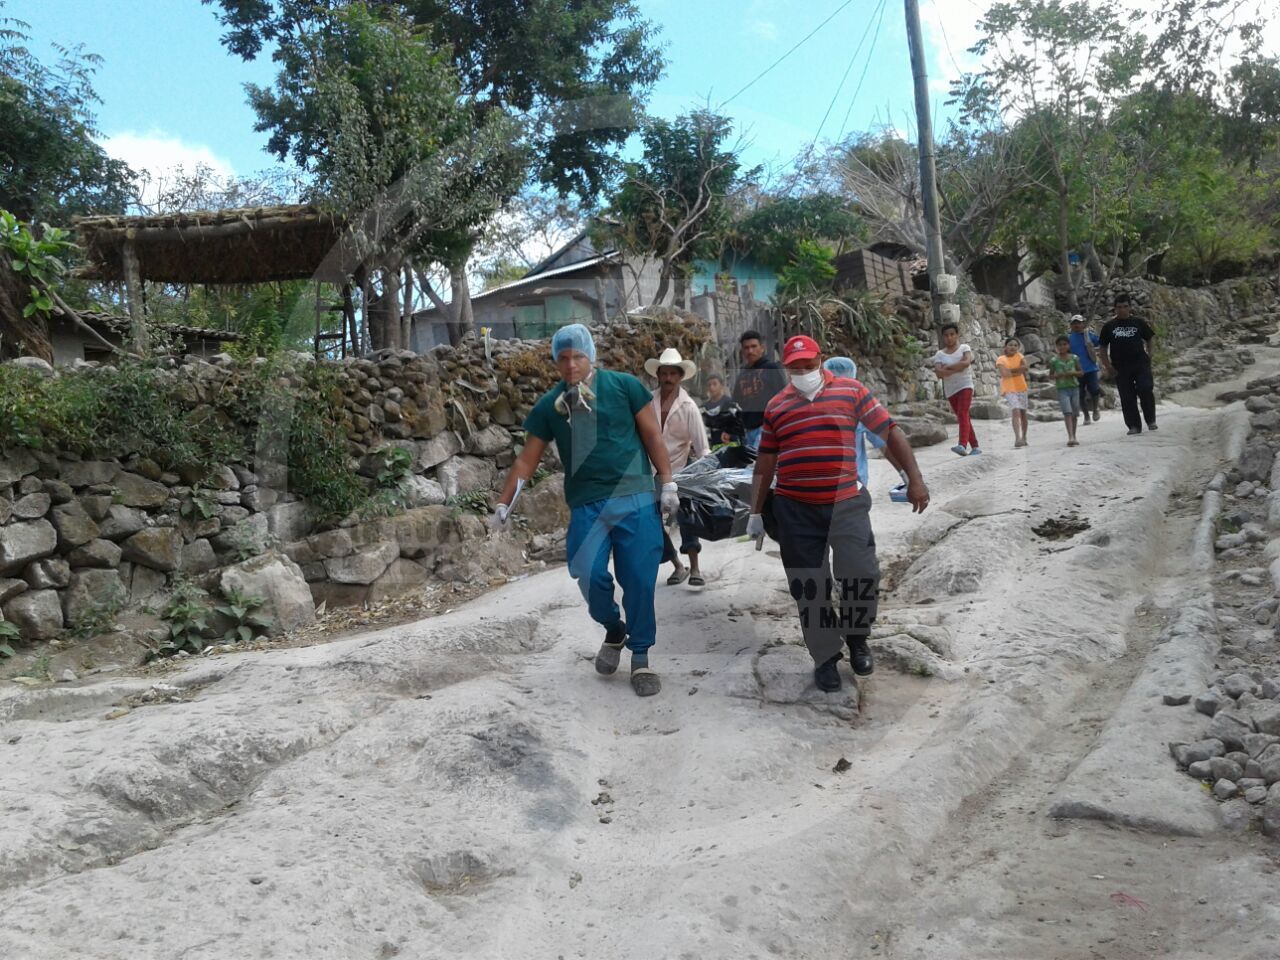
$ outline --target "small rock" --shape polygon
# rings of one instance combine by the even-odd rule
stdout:
[[[1254,690],[1255,684],[1251,677],[1242,673],[1235,673],[1225,678],[1221,684],[1224,691],[1233,699],[1237,699],[1243,694]]]
[[[75,682],[78,678],[75,672],[68,668],[61,671],[58,678],[60,682]]]
[[[1187,767],[1192,763],[1198,761],[1206,761],[1214,757],[1224,756],[1225,750],[1223,742],[1217,739],[1206,739],[1192,743],[1171,743],[1170,748],[1172,756],[1180,766]]]
[[[1220,779],[1214,785],[1212,789],[1214,796],[1223,801],[1231,799],[1237,796],[1239,792],[1237,785],[1232,781],[1225,779]]]
[[[1191,698],[1191,694],[1172,694],[1166,693],[1163,697],[1163,703],[1167,706],[1183,706],[1190,702]]]
[[[1191,763],[1187,769],[1188,774],[1194,778],[1201,780],[1210,780],[1214,778],[1210,760],[1202,760]]]
[[[1223,705],[1223,697],[1213,690],[1209,690],[1201,694],[1195,698],[1194,707],[1196,711],[1212,718]]]
[[[1280,700],[1280,677],[1265,679],[1261,685],[1261,696],[1267,699]]]
[[[1268,791],[1265,786],[1254,786],[1244,791],[1244,799],[1251,804],[1260,804],[1266,799]]]
[[[1233,782],[1240,779],[1244,776],[1244,771],[1240,765],[1224,757],[1215,757],[1208,761],[1213,780],[1217,781],[1226,780]]]
[[[1207,732],[1210,739],[1222,741],[1226,750],[1235,750],[1243,748],[1243,736],[1255,732],[1252,720],[1246,716],[1226,711],[1220,711],[1214,717]]]

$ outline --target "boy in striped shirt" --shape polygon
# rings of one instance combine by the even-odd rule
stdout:
[[[859,381],[837,377],[822,368],[820,348],[812,338],[797,335],[786,342],[782,357],[790,382],[767,405],[753,483],[753,507],[747,534],[758,539],[764,535],[763,512],[776,473],[777,485],[771,499],[782,559],[798,611],[806,644],[815,662],[815,683],[828,693],[842,686],[837,667],[847,641],[854,673],[860,676],[870,675],[874,664],[866,642],[876,615],[879,572],[869,515],[870,497],[856,466],[856,437],[859,424],[880,436],[907,476],[907,498],[917,513],[928,506],[928,492],[907,439],[883,407]]]

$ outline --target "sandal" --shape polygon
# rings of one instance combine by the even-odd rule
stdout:
[[[621,625],[608,631],[595,660],[595,668],[598,673],[604,675],[612,675],[618,668],[626,636],[626,629]]]
[[[653,696],[660,692],[661,684],[659,676],[651,669],[647,667],[641,667],[632,669],[631,678],[631,684],[636,694],[641,697]]]
[[[692,587],[701,587],[705,586],[705,579],[700,575],[695,575],[691,574],[688,580],[689,585]]]
[[[689,571],[687,567],[681,567],[674,572],[667,578],[666,583],[672,586],[680,584],[689,577]]]

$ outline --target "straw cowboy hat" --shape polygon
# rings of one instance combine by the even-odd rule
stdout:
[[[644,364],[645,371],[652,377],[656,378],[660,367],[670,366],[679,367],[683,370],[682,380],[687,380],[696,374],[697,367],[692,361],[684,360],[676,348],[666,348],[658,358],[647,359]]]

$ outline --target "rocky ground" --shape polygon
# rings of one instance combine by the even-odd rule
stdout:
[[[1205,740],[1218,720],[1196,711],[1195,699],[1214,686],[1256,727],[1272,672],[1269,499],[1230,481],[1258,471],[1274,440],[1240,402],[1224,408],[1212,395],[1280,372],[1280,351],[1257,347],[1259,360],[1239,382],[1161,405],[1161,432],[1129,439],[1116,413],[1081,431],[1083,446],[1068,449],[1059,424],[1036,424],[1027,449],[1014,450],[1004,425],[978,423],[986,455],[961,460],[937,445],[920,451],[934,502],[923,518],[889,502],[883,464],[873,463],[874,521],[889,590],[875,638],[878,673],[832,697],[814,690],[775,549],[716,543],[705,552],[706,589],[660,588],[662,696],[643,701],[590,667],[599,636],[561,568],[538,573],[428,618],[312,645],[211,655],[167,672],[32,689],[11,685],[0,700],[5,828],[0,834],[0,954],[22,958],[316,957],[853,957],[1004,958],[1275,957],[1277,842],[1248,827],[1272,801],[1218,800],[1176,764],[1168,744]]]

